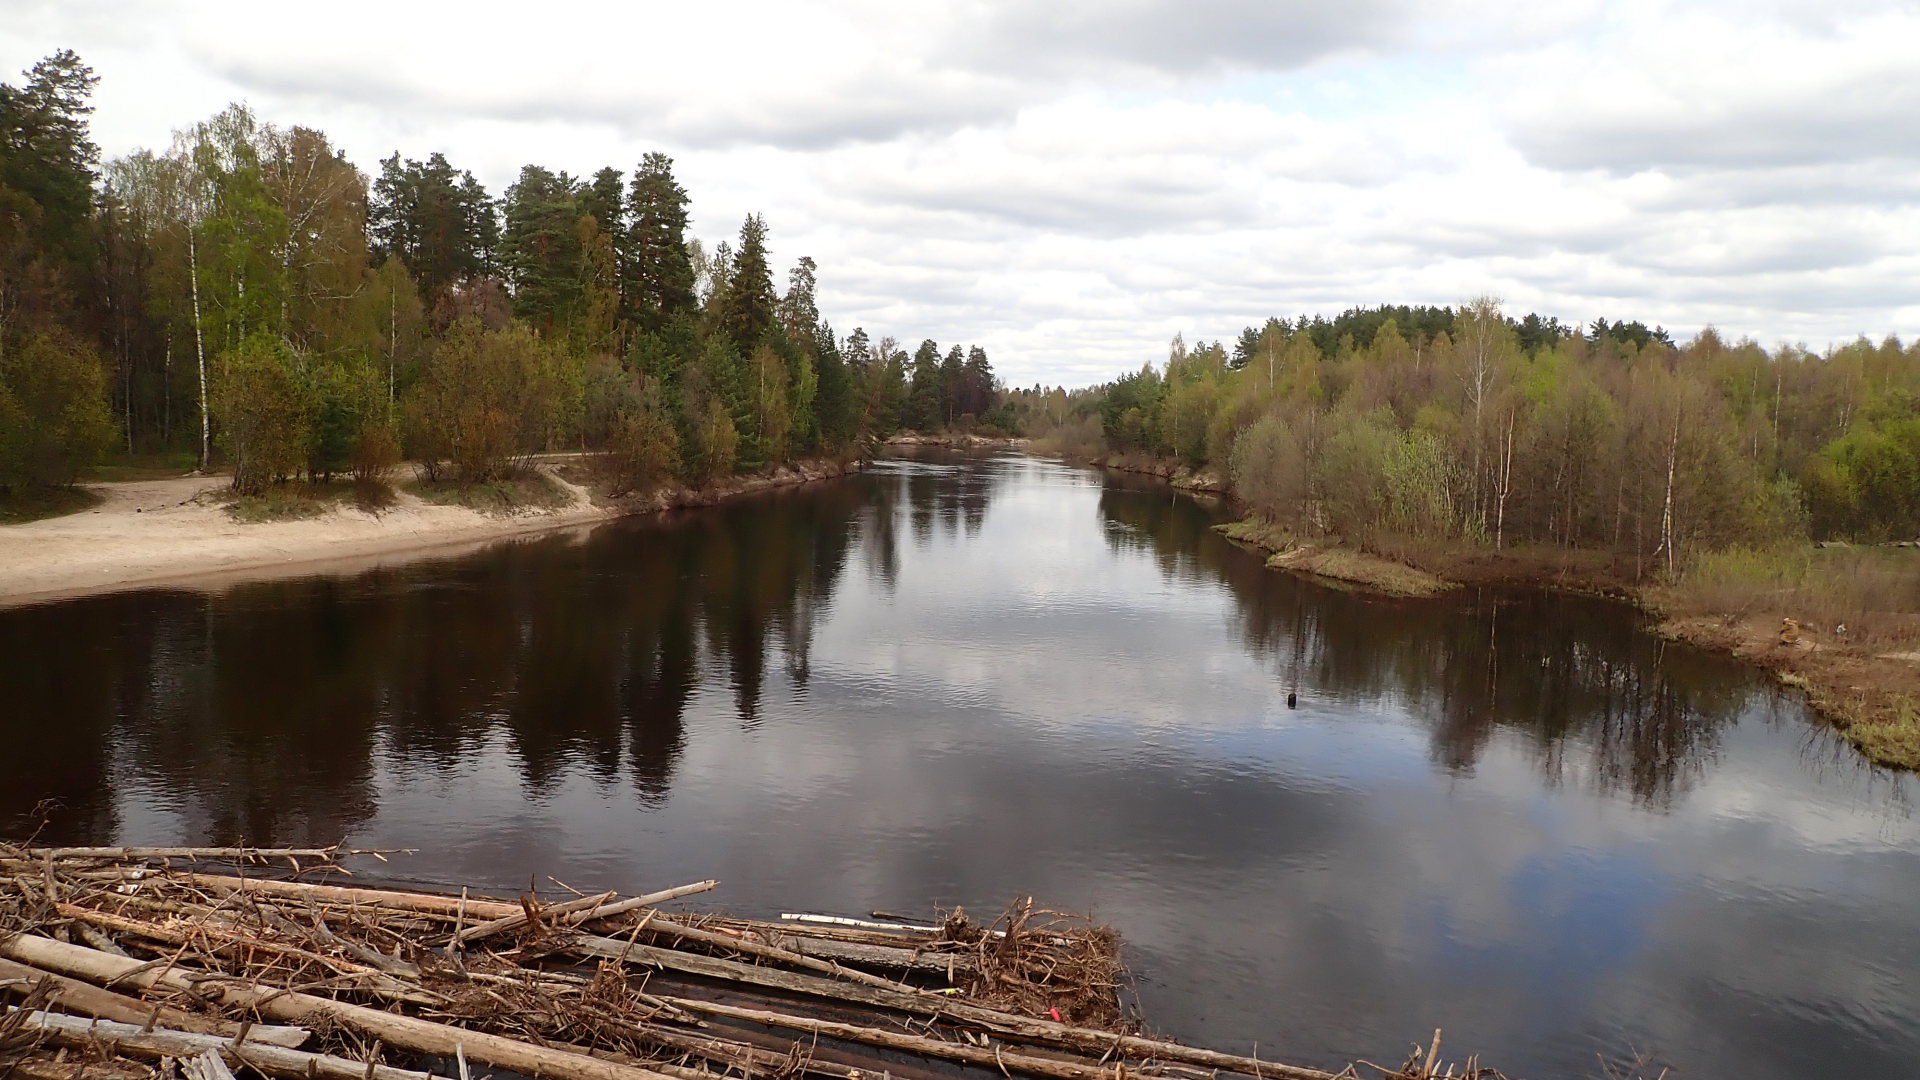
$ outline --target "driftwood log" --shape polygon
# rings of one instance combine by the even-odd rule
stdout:
[[[927,922],[812,916],[767,921],[665,911],[660,906],[716,888],[710,880],[625,898],[558,885],[564,899],[440,893],[314,878],[337,871],[347,848],[26,848],[0,844],[0,1001],[0,1075],[33,1080],[155,1080],[163,1067],[188,1080],[232,1080],[237,1069],[277,1077],[340,1080],[425,1080],[424,1065],[471,1080],[477,1068],[564,1080],[952,1080],[1239,1080],[1333,1080],[1360,1075],[1353,1067],[1339,1074],[1148,1037],[1123,1005],[1117,936],[1019,901],[984,926],[954,910]],[[1439,1034],[1402,1068],[1377,1070],[1384,1080],[1498,1077],[1469,1059],[1464,1071],[1439,1061]]]

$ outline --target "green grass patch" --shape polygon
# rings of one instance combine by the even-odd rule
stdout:
[[[320,484],[296,482],[271,487],[258,494],[240,495],[229,492],[225,502],[226,512],[234,521],[246,524],[313,519],[339,507],[349,505],[370,513],[379,513],[392,505],[395,500],[393,489],[384,483],[365,484],[345,483]]]
[[[1284,527],[1258,518],[1248,518],[1243,520],[1215,525],[1214,529],[1232,540],[1250,545],[1272,553],[1283,553],[1294,549],[1298,544]]]
[[[551,477],[537,470],[527,470],[509,477],[478,483],[459,483],[448,480],[437,482],[417,480],[407,485],[405,489],[425,501],[441,505],[460,506],[496,516],[504,516],[563,507],[573,504],[573,495]]]
[[[1871,759],[1883,764],[1910,769],[1920,769],[1920,699],[1909,696],[1896,701],[1873,717],[1852,719],[1844,724],[1843,731],[1847,738]]]
[[[1396,597],[1419,598],[1436,596],[1456,588],[1455,584],[1416,568],[1348,547],[1332,546],[1319,548],[1307,547],[1274,555],[1268,559],[1268,566],[1302,572],[1360,586],[1368,590]]]
[[[1303,544],[1282,526],[1255,517],[1213,526],[1230,539],[1272,553],[1266,562],[1269,567],[1314,575],[1336,583],[1396,597],[1417,598],[1440,595],[1457,587],[1456,583],[1397,560],[1369,553],[1340,543]]]
[[[116,455],[87,470],[86,477],[90,482],[116,482],[167,479],[183,476],[194,471],[198,465],[198,455],[190,451],[173,451],[161,453],[128,455]]]
[[[82,512],[104,501],[101,496],[80,487],[36,487],[0,493],[0,524],[18,524]]]

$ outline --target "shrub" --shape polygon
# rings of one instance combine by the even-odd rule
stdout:
[[[105,371],[98,355],[90,346],[63,331],[32,333],[0,363],[0,489],[39,486],[69,486],[112,445],[117,430],[107,402]]]
[[[314,407],[312,395],[296,369],[290,348],[276,336],[254,335],[221,357],[221,376],[214,385],[211,402],[221,441],[234,467],[233,487],[244,494],[256,494],[269,485],[290,479],[309,463]]]
[[[450,465],[460,480],[470,483],[489,481],[518,470],[522,456],[544,449],[557,430],[565,427],[579,396],[553,346],[542,342],[521,324],[491,331],[472,318],[456,323],[436,351],[422,380],[409,392],[405,411],[407,440],[432,479],[438,479],[443,462]]]
[[[365,485],[385,482],[401,459],[401,445],[391,426],[383,423],[363,425],[354,444],[350,460],[351,475],[356,483]]]

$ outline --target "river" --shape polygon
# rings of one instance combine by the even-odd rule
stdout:
[[[21,836],[46,799],[44,840],[101,843],[348,843],[421,849],[387,871],[399,880],[520,890],[533,878],[636,891],[717,876],[712,903],[755,916],[795,910],[926,912],[937,903],[991,916],[1017,895],[1092,914],[1122,930],[1149,1026],[1175,1037],[1299,1064],[1399,1063],[1410,1044],[1444,1027],[1448,1058],[1474,1052],[1516,1077],[1585,1076],[1641,1052],[1694,1076],[1912,1075],[1920,1049],[1920,836],[1913,778],[1871,767],[1751,669],[1650,635],[1635,614],[1602,601],[1532,592],[1470,591],[1437,601],[1387,601],[1282,575],[1208,530],[1222,511],[1155,482],[1004,454],[881,461],[862,476],[669,517],[642,519],[359,574],[190,590],[137,591],[0,612],[0,835]]]

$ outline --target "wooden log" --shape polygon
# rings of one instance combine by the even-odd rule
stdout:
[[[397,853],[394,849],[375,850],[343,849],[336,846],[321,848],[189,847],[55,847],[27,849],[26,855],[33,858],[62,860],[67,859],[96,859],[130,861],[170,858],[256,861],[303,859],[331,862],[337,855],[382,854]]]
[[[491,920],[454,932],[453,941],[463,943],[504,932],[526,924],[530,921],[530,912],[536,911],[542,919],[552,916],[557,919],[573,914],[598,908],[617,894],[611,891],[536,909],[531,908],[532,900],[523,901],[522,910],[514,914]]]
[[[438,916],[450,920],[459,916],[463,899],[423,893],[327,885],[312,883],[194,873],[181,873],[172,876],[181,881],[235,893],[312,901],[316,903],[375,907]],[[521,910],[518,904],[498,900],[467,897],[464,901],[465,916],[491,919],[505,917]]]
[[[647,1024],[641,1030],[647,1040],[702,1057],[721,1066],[733,1064],[749,1075],[782,1072],[800,1043],[788,1035],[754,1025],[736,1024],[710,1030],[725,1032],[721,1035],[697,1034],[658,1024]],[[846,1080],[878,1080],[883,1074],[895,1080],[955,1080],[954,1073],[944,1063],[918,1062],[866,1045],[806,1039],[801,1056],[806,1072]]]
[[[780,919],[795,922],[909,933],[936,934],[941,932],[941,927],[856,919],[842,916],[806,913],[781,913]]]
[[[922,951],[895,946],[873,945],[835,939],[804,936],[781,935],[771,939],[775,947],[819,958],[895,971],[914,972],[950,977],[963,973],[971,974],[976,966],[971,956],[959,953]]]
[[[611,917],[642,908],[654,906],[687,896],[712,890],[720,884],[718,880],[710,879],[631,898],[606,905],[597,909],[568,915],[564,921],[569,925],[578,925],[599,919]]]
[[[85,948],[30,935],[17,935],[0,943],[0,954],[21,962],[91,980],[123,980],[142,987],[157,985],[207,997],[227,1007],[250,1010],[293,1023],[314,1024],[329,1020],[377,1037],[392,1046],[449,1057],[458,1053],[486,1065],[555,1080],[663,1080],[663,1074],[639,1067],[617,1064],[592,1057],[581,1047],[535,1046],[521,1041],[296,992],[221,977],[196,979],[177,965],[160,970]]]
[[[239,1031],[239,1024],[185,1011],[168,1005],[145,1002],[72,978],[0,958],[0,980],[19,980],[18,987],[22,992],[43,980],[50,982],[54,991],[51,1003],[63,1011],[80,1013],[105,1020],[144,1026],[150,1021],[174,1029],[212,1036],[231,1037]],[[249,1039],[292,1048],[302,1045],[310,1034],[303,1028],[256,1025],[249,1031]]]
[[[677,1008],[872,1045],[1007,1071],[1016,1070],[1052,1080],[1112,1080],[1118,1073],[1102,1064],[1035,1055],[998,1047],[983,1047],[890,1031],[885,1029],[737,1007],[693,999],[669,998]],[[1337,1080],[1332,1073],[1262,1063],[1260,1076],[1274,1080]]]
[[[943,1017],[1038,1045],[1048,1045],[1097,1054],[1119,1051],[1134,1057],[1177,1062],[1257,1076],[1280,1076],[1276,1066],[1256,1059],[1156,1040],[1018,1016],[953,1000],[944,996],[905,989],[884,989],[615,940],[593,936],[569,944],[569,949],[590,955],[725,980],[730,980],[856,1003],[918,1015]]]
[[[846,968],[832,962],[757,941],[745,936],[737,936],[697,929],[657,916],[647,922],[646,931],[666,934],[679,938],[812,970],[834,977],[888,990],[894,990],[897,984],[891,980],[865,972]]]
[[[215,1051],[230,1064],[245,1064],[270,1075],[292,1078],[323,1077],[333,1080],[432,1080],[430,1074],[301,1051],[255,1040],[253,1028],[244,1042],[236,1045],[233,1039],[165,1029],[144,1030],[141,1026],[105,1021],[89,1021],[56,1013],[36,1012],[26,1019],[26,1027],[49,1032],[54,1041],[64,1046],[83,1047],[105,1044],[124,1054],[148,1058],[170,1057],[184,1059]]]

